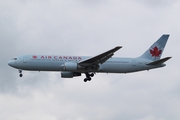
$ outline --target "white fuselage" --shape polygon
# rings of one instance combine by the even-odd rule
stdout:
[[[140,71],[144,70],[148,70],[165,66],[164,62],[165,62],[171,58],[172,57],[168,57],[161,59],[160,59],[167,41],[169,37],[169,35],[164,34],[153,44],[139,57],[135,58],[124,58],[112,57],[116,51],[117,51],[123,47],[121,46],[117,46],[109,50],[98,55],[92,57],[82,56],[72,56],[46,55],[29,55],[19,56],[14,58],[8,62],[8,66],[9,65],[19,70],[19,76],[21,77],[23,76],[22,71],[23,70],[38,71],[57,71],[61,72],[61,77],[64,78],[71,78],[79,76],[83,73],[84,73],[86,77],[83,82],[91,81],[91,79],[94,75],[95,72],[100,73],[98,72],[105,73],[127,73]]]
[[[23,56],[19,56],[9,61],[8,64],[13,67],[21,70],[40,71],[68,71],[70,70],[65,70],[63,69],[63,65],[66,63],[77,63],[80,61],[90,58],[91,57],[79,56],[51,56],[53,55],[48,56],[44,55],[38,55],[32,56],[34,55],[25,55]],[[84,70],[80,69],[75,70],[71,70],[71,72],[79,72],[83,73],[88,72],[93,72],[112,73],[124,73],[135,72],[139,71],[152,69],[165,66],[165,64],[157,65],[145,65],[148,63],[153,62],[151,61],[146,59],[138,58],[124,58],[112,57],[102,64],[99,64],[99,68],[98,69],[94,71],[94,68],[93,70],[89,69]]]

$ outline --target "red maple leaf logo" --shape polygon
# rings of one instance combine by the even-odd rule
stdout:
[[[154,48],[150,50],[151,55],[155,57],[159,57],[162,52],[162,50],[160,50],[155,46]]]
[[[32,56],[33,59],[36,59],[38,57],[36,56]]]

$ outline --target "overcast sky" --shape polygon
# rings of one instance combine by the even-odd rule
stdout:
[[[179,65],[180,57],[179,50],[180,38],[179,34],[180,28],[180,1],[176,0],[0,0],[0,86],[0,119],[3,120],[179,120],[180,118],[180,63]],[[17,70],[7,65],[8,60],[15,56],[29,54],[66,55],[79,55],[94,56],[119,45],[124,47],[116,52],[114,56],[119,57],[135,57],[139,56],[155,42],[162,34],[170,34],[170,36],[162,57],[172,56],[173,58],[166,62],[167,66],[159,69],[128,74],[96,74],[93,78],[91,82],[83,83],[84,76],[71,79],[64,79],[60,77],[60,72],[33,72],[23,71],[24,76],[21,79]]]

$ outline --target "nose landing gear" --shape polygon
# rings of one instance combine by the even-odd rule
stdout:
[[[19,70],[19,74],[20,72],[19,76],[22,77],[23,76],[22,71],[23,70]]]
[[[84,82],[91,81],[91,77],[95,76],[94,75],[94,73],[88,74],[90,73],[85,73],[86,77],[84,80]]]

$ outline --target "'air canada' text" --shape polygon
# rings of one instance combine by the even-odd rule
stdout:
[[[32,56],[33,59],[39,59],[37,58],[44,59],[55,59],[68,60],[82,60],[82,58],[77,56]]]

